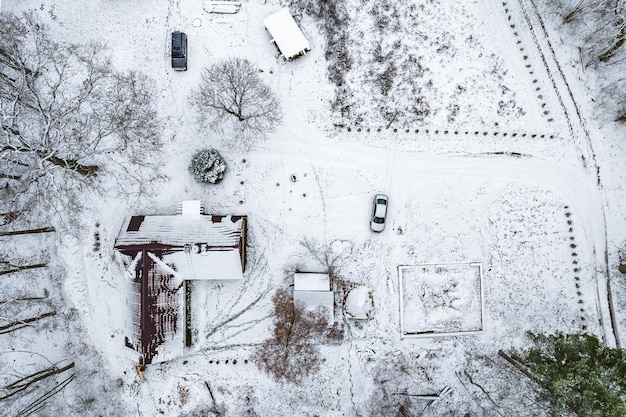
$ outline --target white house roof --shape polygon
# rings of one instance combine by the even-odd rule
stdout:
[[[328,274],[320,273],[294,273],[294,291],[330,291],[330,278]]]
[[[245,266],[245,230],[246,218],[242,216],[202,215],[200,202],[187,202],[182,205],[181,215],[134,216],[127,218],[115,243],[115,249],[134,258],[138,251],[146,251],[158,255],[164,265],[172,265],[175,273],[185,280],[233,280],[242,279]]]
[[[240,254],[237,249],[231,249],[229,250],[209,250],[204,253],[174,252],[163,256],[164,263],[172,263],[176,266],[177,272],[184,280],[232,280],[243,279],[243,275]]]
[[[291,15],[288,8],[284,8],[264,19],[264,25],[269,32],[280,51],[285,58],[290,59],[310,50],[310,45]]]

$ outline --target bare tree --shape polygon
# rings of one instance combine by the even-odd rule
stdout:
[[[193,92],[190,97],[190,103],[196,108],[199,127],[203,130],[215,130],[219,132],[240,132],[246,135],[258,135],[263,136],[267,133],[273,131],[282,120],[282,113],[278,98],[264,82],[251,62],[245,59],[233,57],[206,68],[202,71],[199,89]]]
[[[143,192],[146,185],[160,176],[155,158],[159,153],[159,126],[151,93],[152,87],[147,77],[135,72],[121,73],[113,69],[102,44],[77,45],[56,42],[48,33],[47,28],[30,13],[20,18],[12,15],[0,15],[0,185],[5,193],[0,202],[0,213],[6,223],[17,218],[20,212],[43,201],[53,204],[63,198],[63,207],[78,201],[77,193],[107,184],[115,184],[105,191],[121,190],[126,193]],[[113,181],[102,181],[105,177]]]
[[[281,289],[276,292],[273,299],[275,313],[273,337],[265,341],[256,352],[256,358],[260,368],[280,381],[295,383],[301,382],[304,377],[318,370],[321,360],[320,353],[316,341],[322,340],[328,337],[330,331],[326,317],[322,311],[308,311],[303,303],[294,303],[293,299],[286,291]]]

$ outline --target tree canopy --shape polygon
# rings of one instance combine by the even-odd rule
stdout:
[[[525,352],[524,359],[541,387],[540,395],[538,399],[548,403],[554,416],[567,416],[571,414],[588,417],[622,417],[626,415],[626,355],[623,350],[606,346],[594,336],[587,334],[572,334],[538,335],[530,333],[534,346]]]
[[[215,130],[219,132],[240,132],[246,135],[253,135],[263,136],[269,132],[273,131],[282,120],[282,113],[279,100],[269,87],[263,82],[258,71],[249,60],[235,57],[224,60],[202,70],[199,89],[193,92],[190,97],[190,103],[196,108],[199,127],[203,130]]]
[[[114,69],[103,45],[95,43],[82,45],[58,42],[49,34],[47,27],[31,13],[20,17],[2,14],[0,18],[0,185],[6,192],[0,211],[5,220],[15,218],[15,213],[42,201],[51,202],[64,196],[64,203],[76,201],[76,192],[86,185],[102,186],[106,177],[112,185],[106,191],[116,190],[128,193],[141,191],[146,184],[160,175],[153,158],[159,154],[160,142],[160,128],[152,98],[152,84],[146,77],[136,72],[120,72]]]

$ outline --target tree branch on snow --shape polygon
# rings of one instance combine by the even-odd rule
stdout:
[[[146,193],[145,185],[160,179],[160,126],[152,96],[153,85],[146,77],[136,72],[122,73],[114,70],[103,46],[95,43],[84,45],[59,43],[53,40],[42,23],[32,13],[17,17],[9,14],[0,16],[0,173],[0,185],[7,193],[0,206],[0,212],[20,213],[45,201],[53,204],[61,200],[76,201],[83,190],[82,184],[100,192]]]
[[[320,365],[321,359],[317,342],[323,342],[337,337],[333,328],[329,328],[326,316],[323,311],[308,311],[302,302],[295,303],[292,297],[286,291],[281,289],[276,292],[273,298],[275,316],[273,336],[262,344],[257,350],[255,355],[259,368],[271,375],[277,380],[299,384],[308,375],[317,371]]]

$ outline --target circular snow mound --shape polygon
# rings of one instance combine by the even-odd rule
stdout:
[[[368,287],[360,286],[351,290],[348,294],[345,300],[345,311],[348,318],[357,319],[371,319],[372,317],[374,306],[372,292]]]

